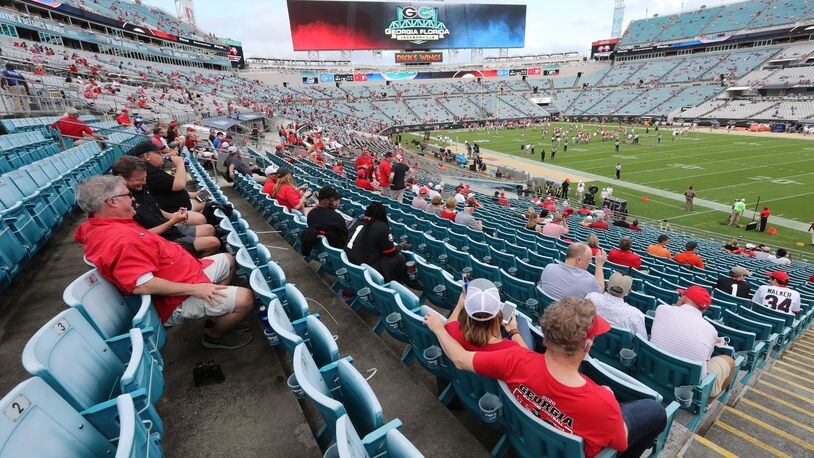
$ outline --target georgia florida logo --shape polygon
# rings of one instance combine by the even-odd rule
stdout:
[[[406,41],[416,44],[421,44],[431,41],[437,41],[445,38],[450,32],[446,25],[438,19],[439,13],[439,9],[434,7],[424,6],[419,7],[408,6],[404,7],[396,7],[397,19],[391,22],[389,26],[385,29],[385,34],[398,41]]]

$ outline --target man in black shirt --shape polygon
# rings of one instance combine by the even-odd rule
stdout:
[[[215,228],[209,224],[191,225],[189,219],[190,213],[184,207],[173,213],[162,211],[146,187],[147,166],[144,160],[131,156],[123,156],[112,166],[112,174],[120,176],[124,179],[134,201],[133,206],[136,212],[133,218],[137,223],[151,232],[161,236],[170,241],[178,243],[192,254],[202,258],[219,252],[221,245],[220,241],[215,235]]]
[[[750,285],[745,280],[746,277],[751,275],[751,271],[739,266],[734,266],[730,272],[730,277],[720,277],[714,288],[731,295],[743,298],[750,298]]]
[[[307,215],[307,224],[309,229],[313,229],[317,235],[321,235],[325,237],[329,245],[335,248],[344,248],[348,241],[349,235],[346,221],[337,211],[342,196],[333,186],[324,186],[317,195],[318,203]],[[305,246],[303,250],[305,255]]]
[[[226,169],[226,180],[233,183],[236,173],[238,173],[252,177],[257,183],[265,183],[266,177],[260,177],[260,169],[254,165],[247,165],[242,159],[239,148],[235,146],[230,146],[228,149],[228,156],[224,162],[224,166]],[[259,176],[255,178],[254,173]]]
[[[395,163],[391,166],[391,170],[389,179],[390,183],[390,197],[402,203],[405,188],[406,188],[405,180],[412,176],[412,171],[408,165],[404,163],[403,155],[399,154],[395,156]]]
[[[612,225],[615,226],[625,228],[629,228],[629,224],[626,220],[626,216],[622,215],[620,219],[613,222]]]
[[[174,155],[165,155],[166,149],[147,140],[138,144],[130,151],[130,155],[144,159],[147,165],[147,186],[161,209],[172,214],[182,208],[196,212],[201,212],[205,204],[195,199],[198,193],[190,193],[185,190],[187,178],[183,156]],[[174,176],[162,169],[168,160],[176,170]],[[193,221],[197,224],[201,224],[205,221]]]

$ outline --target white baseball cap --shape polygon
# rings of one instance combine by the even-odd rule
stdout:
[[[443,190],[442,189],[442,187],[439,183],[438,185],[435,185],[434,190],[439,191]]]
[[[238,148],[235,146],[230,146],[228,149],[228,153],[233,154],[238,152]]]
[[[502,304],[499,292],[495,284],[483,278],[472,280],[467,287],[464,307],[469,317],[477,321],[487,321],[493,319],[500,312]],[[479,318],[474,316],[476,314],[485,314],[488,316]]]
[[[271,175],[277,173],[279,167],[276,165],[273,164],[268,166],[264,169],[265,175]]]

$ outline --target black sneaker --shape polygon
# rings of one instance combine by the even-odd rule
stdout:
[[[209,336],[204,335],[202,339],[202,345],[207,348],[214,349],[224,349],[231,350],[240,348],[249,344],[252,340],[251,334],[240,332],[230,332],[217,339]]]
[[[241,332],[246,332],[250,331],[251,327],[251,322],[244,320],[239,323],[232,328],[232,331]],[[208,319],[205,326],[207,328],[213,327],[215,323],[214,320]]]

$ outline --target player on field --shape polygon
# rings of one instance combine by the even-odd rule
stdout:
[[[617,180],[621,179],[621,171],[622,167],[620,163],[617,163],[615,167],[615,175]]]

